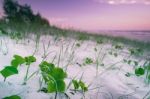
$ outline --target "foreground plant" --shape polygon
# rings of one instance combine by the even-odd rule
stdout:
[[[147,61],[141,66],[142,65],[138,66],[138,63],[136,66],[134,70],[134,73],[129,73],[129,72],[125,74],[128,78],[129,77],[132,75],[132,76],[136,75],[138,77],[144,77],[145,79],[145,83],[149,84],[150,82],[150,62],[147,62]]]
[[[18,55],[14,55],[13,58],[13,60],[11,62],[11,66],[7,66],[2,70],[1,71],[2,76],[4,77],[4,81],[5,81],[7,77],[12,76],[10,75],[18,74],[18,67],[23,64],[26,64],[27,66],[27,70],[25,75],[23,84],[27,84],[26,83],[35,73],[36,72],[32,73],[29,77],[29,70],[31,63],[35,62],[36,60],[37,59],[33,56],[31,56],[23,57]]]
[[[54,64],[46,62],[47,61],[43,61],[39,66],[40,66],[40,68],[42,75],[43,78],[45,83],[47,86],[45,89],[46,89],[48,93],[55,93],[53,92],[57,93],[55,95],[55,99],[56,99],[58,93],[64,93],[66,88],[66,85],[64,80],[67,76],[67,75],[66,71],[65,73],[64,70],[60,68],[55,66]]]
[[[7,77],[17,74],[18,74],[18,69],[17,69],[19,65],[23,64],[25,62],[23,58],[22,57],[18,55],[14,55],[14,59],[11,61],[11,65],[9,66],[5,66],[3,70],[0,71],[1,75],[4,77],[4,81],[5,81]]]

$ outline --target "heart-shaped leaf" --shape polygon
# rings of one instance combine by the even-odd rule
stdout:
[[[18,74],[18,72],[17,68],[16,68],[12,66],[8,66],[6,67],[2,70],[1,71],[2,76],[5,78],[6,78],[12,75],[17,74]]]

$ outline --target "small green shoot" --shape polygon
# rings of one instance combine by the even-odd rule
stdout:
[[[72,81],[72,82],[74,86],[75,92],[76,90],[80,90],[80,89],[84,92],[88,91],[88,88],[85,84],[85,83],[80,80],[81,81],[73,80]]]
[[[92,59],[87,57],[85,60],[85,64],[92,64],[93,62],[93,60]]]
[[[143,50],[139,48],[131,48],[133,49],[129,49],[130,55],[143,55]]]

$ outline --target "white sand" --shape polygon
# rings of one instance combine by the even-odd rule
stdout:
[[[38,65],[42,60],[43,52],[44,54],[43,47],[43,41],[46,47],[50,39],[50,46],[48,50],[50,53],[46,59],[47,61],[51,62],[55,56],[56,54],[57,56],[54,62],[57,66],[58,62],[58,58],[61,50],[61,62],[60,60],[59,66],[64,68],[72,56],[73,58],[67,68],[68,78],[66,79],[66,83],[70,82],[70,78],[74,78],[76,75],[76,79],[79,79],[83,73],[83,77],[82,79],[87,85],[90,84],[92,85],[88,89],[93,89],[85,93],[85,99],[142,99],[145,95],[150,89],[150,86],[146,85],[142,77],[139,77],[139,78],[135,76],[127,77],[125,75],[127,72],[134,73],[133,66],[129,66],[129,65],[122,62],[115,65],[111,68],[108,67],[111,66],[111,65],[123,59],[123,57],[127,57],[128,55],[129,54],[124,54],[121,52],[118,57],[115,57],[108,54],[108,52],[111,48],[111,44],[104,44],[96,45],[96,43],[92,41],[86,41],[82,42],[68,38],[68,39],[61,38],[60,40],[55,41],[53,37],[49,36],[42,36],[39,45],[39,49],[36,53],[35,55],[37,59],[37,62],[31,65],[30,72],[31,73],[38,70],[39,69]],[[40,74],[35,75],[33,78],[28,81],[27,85],[21,85],[26,71],[26,66],[22,65],[19,69],[19,74],[7,78],[6,82],[3,82],[3,78],[0,74],[0,99],[6,96],[17,94],[23,98],[21,99],[47,99],[54,98],[55,93],[49,93],[37,92],[39,88],[39,82]],[[32,55],[35,49],[35,42],[31,40],[30,41],[29,43],[28,43],[24,41],[19,41],[17,44],[15,40],[12,40],[7,37],[0,37],[0,70],[2,70],[4,66],[9,66],[14,54],[19,54],[17,55],[25,56]],[[105,55],[104,59],[101,62],[105,64],[105,66],[99,66],[98,73],[97,77],[96,75],[96,64],[94,63],[89,65],[81,66],[81,67],[77,64],[83,64],[86,57],[92,58],[95,63],[95,59],[99,52],[95,52],[93,48],[97,47],[98,51],[102,48],[102,50],[99,59],[100,60],[103,55]],[[82,94],[78,93],[74,95],[70,94],[70,90],[66,90],[67,94],[69,95],[71,99],[81,99],[82,95]],[[72,47],[75,42],[80,43],[81,47],[74,46],[72,49]],[[124,48],[124,51],[128,52],[126,48]],[[125,96],[128,95],[128,97],[122,97],[120,96]],[[63,52],[61,49],[63,45]],[[74,50],[74,54],[72,54],[73,52]],[[120,70],[117,69],[120,68]],[[70,88],[73,89],[73,87]],[[68,48],[67,50],[65,49]],[[136,60],[138,59],[133,59]],[[63,97],[58,97],[61,98]]]

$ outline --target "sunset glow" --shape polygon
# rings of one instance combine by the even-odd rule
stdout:
[[[68,28],[72,27],[76,29],[87,30],[137,30],[150,30],[150,12],[149,14],[150,8],[150,0],[60,0],[44,0],[44,3],[43,0],[19,0],[20,3],[25,4],[25,3],[29,4],[34,11],[35,12],[39,12],[45,17],[49,20],[50,23],[58,26]],[[2,17],[2,6],[0,10],[0,14]]]

